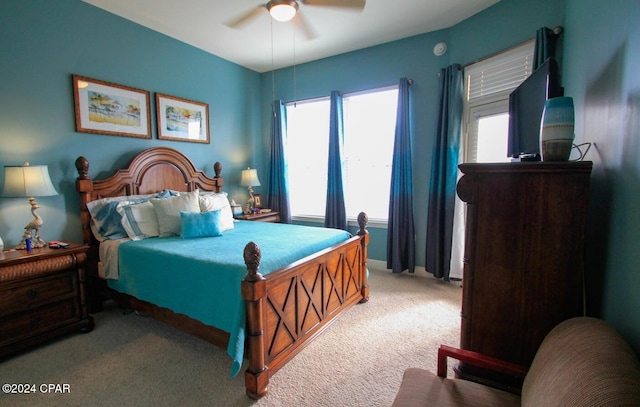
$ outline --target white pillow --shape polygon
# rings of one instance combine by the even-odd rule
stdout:
[[[157,217],[153,205],[148,201],[140,203],[131,203],[124,201],[115,209],[122,215],[122,224],[129,238],[133,240],[140,240],[151,237],[155,237],[159,235],[159,230]]]
[[[181,234],[181,221],[180,212],[200,212],[199,197],[199,190],[194,190],[196,191],[180,193],[180,195],[166,198],[154,198],[150,199],[156,214],[159,227],[159,237],[173,236]]]
[[[221,210],[221,231],[223,231],[234,229],[234,220],[233,215],[226,192],[217,193],[213,192],[201,192],[199,197],[200,211],[205,212]]]

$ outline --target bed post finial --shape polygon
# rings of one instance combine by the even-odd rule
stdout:
[[[360,212],[357,218],[357,220],[359,227],[358,235],[361,235],[368,234],[368,232],[366,229],[366,227],[368,223],[368,217],[366,213],[364,212]]]
[[[214,178],[220,178],[220,176],[222,169],[222,165],[220,162],[216,162],[213,166],[215,175]]]
[[[250,242],[245,246],[243,254],[245,264],[247,267],[248,273],[245,278],[246,281],[255,281],[264,279],[262,275],[258,271],[260,265],[261,257],[261,250],[255,242]]]
[[[89,167],[89,161],[85,157],[81,156],[76,159],[75,164],[78,174],[79,174],[78,179],[84,180],[89,179],[88,175]]]

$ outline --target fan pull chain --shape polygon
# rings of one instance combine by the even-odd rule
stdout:
[[[296,68],[296,28],[297,30],[296,23],[297,19],[294,18],[293,25],[293,78],[294,108],[297,107],[297,80],[296,73],[297,75]]]
[[[275,110],[275,83],[274,60],[274,43],[273,36],[274,38],[273,31],[273,19],[270,19],[271,39],[271,65],[272,87],[272,113],[275,118],[276,113]]]

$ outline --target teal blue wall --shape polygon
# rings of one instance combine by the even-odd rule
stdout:
[[[246,200],[246,189],[238,188],[240,169],[251,164],[250,150],[246,148],[255,133],[260,132],[260,75],[244,68],[77,0],[3,0],[0,15],[0,138],[0,165],[17,165],[25,161],[49,165],[52,181],[62,195],[37,199],[41,207],[39,212],[44,219],[43,237],[50,240],[61,239],[76,241],[81,240],[78,198],[74,188],[75,172],[73,162],[81,154],[90,160],[90,176],[102,176],[123,165],[137,152],[145,148],[162,145],[178,149],[187,154],[201,170],[212,176],[214,162],[221,160],[228,192],[242,201]],[[77,74],[150,91],[154,140],[79,133],[75,132],[71,74]],[[211,144],[160,141],[155,138],[155,91],[209,104]],[[0,233],[7,246],[15,245],[22,236],[23,228],[32,218],[28,203],[22,199],[0,199]]]
[[[574,98],[576,113],[576,141],[595,143],[588,156],[594,163],[591,187],[589,230],[587,253],[587,284],[589,313],[602,317],[615,325],[624,336],[631,339],[636,352],[640,354],[640,250],[640,80],[638,67],[640,63],[640,5],[637,0],[619,0],[612,2],[596,0],[567,0],[564,75],[565,93]]]
[[[450,61],[465,64],[473,62],[510,47],[532,39],[535,35],[535,31],[542,26],[553,27],[563,25],[564,17],[564,0],[501,0],[500,2],[451,28],[451,45],[449,56]]]
[[[634,321],[640,320],[640,280],[637,243],[640,239],[640,137],[639,133],[640,79],[636,73],[640,60],[640,13],[636,0],[605,2],[601,0],[505,0],[451,28],[297,66],[295,89],[292,68],[275,72],[276,92],[272,94],[271,73],[261,75],[110,14],[78,0],[3,0],[0,20],[0,165],[14,165],[27,161],[49,165],[54,183],[62,195],[40,199],[45,239],[80,240],[80,230],[73,161],[82,154],[91,160],[91,176],[103,176],[122,166],[139,150],[161,144],[179,149],[192,158],[198,168],[212,175],[212,162],[223,161],[227,192],[243,201],[247,192],[238,186],[240,169],[248,165],[258,168],[265,178],[269,144],[270,102],[274,97],[289,100],[328,95],[331,90],[350,91],[390,84],[404,76],[412,78],[412,123],[417,254],[417,265],[423,265],[430,163],[437,105],[437,71],[452,63],[466,64],[531,38],[538,27],[564,25],[562,62],[565,93],[576,101],[576,140],[596,142],[587,159],[594,160],[587,253],[587,287],[589,312],[613,323],[640,353],[640,327]],[[75,133],[71,73],[149,90],[205,102],[210,106],[211,141],[209,145]],[[8,245],[16,244],[31,217],[25,200],[0,199],[0,234]],[[386,229],[371,229],[370,258],[382,260],[386,258]],[[443,57],[435,57],[431,50],[438,41],[445,41],[450,48]]]

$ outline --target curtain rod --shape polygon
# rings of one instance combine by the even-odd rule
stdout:
[[[344,93],[340,92],[341,96],[357,93],[365,92],[377,89],[386,88],[390,87],[397,86],[397,82],[392,84],[372,87],[346,92]],[[326,98],[330,97],[328,96],[322,96],[312,97],[301,99],[297,99],[289,101],[284,101],[285,104],[304,102]],[[413,79],[408,79],[409,85],[413,85],[414,81]]]
[[[506,52],[522,45],[530,41],[535,41],[535,37],[531,39],[527,40],[497,52],[493,53],[489,55],[467,63],[461,66],[462,69],[474,64],[485,60],[493,57],[504,52]],[[551,31],[550,35],[555,36],[560,36],[564,30],[562,26],[555,26]]]

